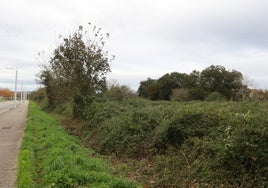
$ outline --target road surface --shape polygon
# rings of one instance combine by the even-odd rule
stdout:
[[[0,102],[0,114],[7,111],[12,108],[14,107],[14,101],[6,101],[4,102]],[[17,100],[17,105],[19,103]]]
[[[26,120],[28,109],[28,102],[26,101],[21,104],[16,107],[18,108],[13,108],[1,114],[0,115],[0,188],[11,188],[16,187],[17,160],[18,151],[23,137],[24,132],[24,128],[26,124]],[[6,108],[8,105],[5,108],[1,106],[1,110]],[[10,103],[14,106],[14,101]]]

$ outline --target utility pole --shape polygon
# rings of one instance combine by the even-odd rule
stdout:
[[[28,95],[27,91],[24,91],[24,100],[28,101],[27,100],[27,93]]]
[[[20,101],[22,104],[23,96],[22,84],[22,82],[21,84],[21,88],[20,95]]]

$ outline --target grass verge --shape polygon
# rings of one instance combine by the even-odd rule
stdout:
[[[25,130],[25,134],[19,154],[19,166],[17,184],[18,188],[43,187],[117,187],[115,188],[125,187],[129,188],[134,187],[138,187],[138,183],[131,182],[121,177],[116,177],[111,174],[111,167],[107,166],[106,162],[102,159],[97,158],[93,156],[93,151],[80,146],[80,141],[74,137],[67,134],[64,130],[58,123],[56,118],[42,111],[39,106],[32,102],[30,102],[27,126]]]

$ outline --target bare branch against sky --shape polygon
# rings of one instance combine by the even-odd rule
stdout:
[[[23,81],[27,90],[31,90],[39,87],[34,83],[35,75],[39,72],[37,57],[38,52],[45,50],[48,55],[58,45],[58,35],[66,36],[72,33],[80,25],[86,25],[90,22],[97,26],[102,28],[104,32],[111,33],[106,47],[110,54],[116,56],[111,66],[112,72],[109,78],[118,80],[120,84],[128,84],[133,90],[137,89],[140,81],[149,77],[156,78],[166,73],[175,71],[188,73],[194,70],[201,70],[212,64],[224,66],[228,69],[235,69],[241,72],[254,82],[254,86],[260,88],[268,88],[268,24],[268,0],[205,0],[201,1],[191,0],[115,0],[111,1],[107,0],[92,1],[78,0],[49,0],[45,1],[25,0],[0,0],[0,86],[13,88],[14,76],[12,70],[6,70],[5,67],[19,67],[19,80]]]

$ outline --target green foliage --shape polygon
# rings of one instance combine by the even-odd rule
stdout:
[[[172,99],[172,93],[174,97],[174,93],[171,92],[176,89],[180,89],[187,90],[187,97],[180,97],[180,99],[189,100],[203,100],[207,97],[208,93],[217,92],[224,96],[227,100],[233,99],[237,100],[242,97],[241,90],[247,90],[247,86],[242,84],[243,77],[241,73],[235,70],[229,71],[222,66],[217,65],[217,66],[212,65],[200,72],[194,70],[191,74],[180,73],[174,72],[170,74],[166,74],[156,80],[148,79],[140,82],[140,86],[138,90],[139,96],[144,97],[148,99],[155,100],[168,100]]]
[[[67,101],[71,100],[71,88],[68,88],[67,85],[66,81],[61,78],[57,78],[57,75],[52,72],[49,67],[44,66],[44,71],[43,69],[39,76],[40,78],[40,83],[44,85],[45,86],[45,90],[47,101],[47,107],[51,109],[52,109],[61,104]]]
[[[118,159],[123,160],[127,158],[130,166],[134,172],[139,171],[141,178],[136,178],[145,184],[154,187],[170,187],[174,186],[191,187],[236,187],[240,186],[257,187],[263,187],[267,184],[268,136],[267,126],[268,121],[267,116],[268,103],[236,102],[189,102],[181,103],[162,101],[149,101],[138,99],[130,99],[122,101],[108,101],[94,102],[92,108],[89,107],[87,122],[83,122],[83,125],[79,131],[87,134],[80,134],[86,143],[102,154],[113,155]],[[144,165],[144,159],[149,166]]]
[[[189,91],[187,89],[181,88],[177,88],[172,90],[171,100],[180,101],[185,101],[189,100]]]
[[[94,99],[95,98],[89,95],[84,95],[86,96],[79,94],[78,94],[74,96],[73,113],[74,117],[77,118],[85,118],[85,111],[88,106],[93,102]]]
[[[223,95],[219,94],[221,93],[215,92],[210,93],[208,96],[207,96],[205,100],[208,101],[223,101],[224,99]]]
[[[57,106],[64,103],[69,102],[73,103],[74,105],[73,113],[76,118],[80,118],[81,113],[79,110],[83,111],[84,107],[87,103],[85,98],[91,97],[104,92],[107,88],[106,79],[105,75],[110,71],[110,67],[109,63],[111,59],[109,59],[108,52],[103,49],[105,43],[104,39],[109,37],[108,32],[105,37],[101,32],[101,28],[97,29],[95,25],[90,32],[84,31],[82,26],[79,26],[79,29],[73,34],[65,38],[60,37],[61,41],[60,45],[55,49],[49,61],[49,65],[44,66],[39,75],[39,83],[44,85],[46,90],[46,94],[48,102],[48,106],[53,109]]]
[[[140,87],[139,85],[138,92],[139,96],[150,99],[151,100],[155,100],[159,99],[158,88],[157,81],[149,78],[147,80],[143,81],[140,82]]]
[[[217,66],[211,65],[211,66],[203,70],[200,75],[201,83],[201,87],[208,92],[218,92],[228,99],[230,99],[235,95],[234,91],[236,91],[243,87],[243,86],[242,82],[243,78],[242,74],[239,72],[234,70],[230,71],[226,70],[223,66]]]
[[[29,96],[28,96],[30,100],[37,102],[40,106],[45,107],[47,106],[48,100],[47,102],[48,98],[47,100],[46,89],[44,88],[40,88],[35,91],[31,92]]]
[[[62,104],[60,104],[57,106],[55,108],[53,112],[57,114],[63,115],[69,117],[71,117],[73,114],[73,108],[71,103],[70,102],[66,102]]]
[[[18,187],[97,187],[137,187],[137,184],[129,182],[122,178],[118,178],[111,175],[111,168],[109,168],[104,160],[95,157],[89,152],[80,146],[80,142],[75,138],[67,134],[58,124],[55,118],[41,111],[39,107],[34,103],[30,103],[27,126],[25,132],[26,132],[20,152],[19,159],[19,164]]]
[[[199,87],[197,88],[193,88],[189,89],[189,98],[192,100],[199,100],[203,101],[207,95],[207,92],[203,89]]]
[[[124,100],[124,99],[136,97],[136,95],[128,86],[124,85],[120,86],[119,84],[112,84],[112,86],[111,84],[106,92],[105,90],[104,96],[110,98],[114,100]]]

